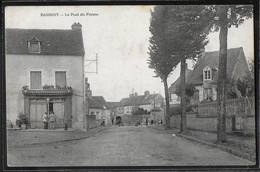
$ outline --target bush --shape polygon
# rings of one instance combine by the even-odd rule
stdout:
[[[20,112],[19,111],[18,117],[16,121],[16,125],[19,127],[21,127],[21,124],[26,124],[27,126],[28,122],[28,119],[26,115],[24,113]]]
[[[181,114],[181,106],[179,105],[177,106],[171,107],[170,110],[170,116]],[[199,105],[194,105],[188,104],[190,105],[186,105],[186,112],[193,112],[195,108],[196,109],[198,106]]]

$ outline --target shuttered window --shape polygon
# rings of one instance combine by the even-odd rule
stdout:
[[[56,87],[60,87],[61,88],[66,86],[66,72],[64,71],[57,71],[59,72],[55,72],[55,81]]]
[[[41,71],[31,71],[30,74],[30,88],[33,89],[40,89],[42,88],[41,77]]]

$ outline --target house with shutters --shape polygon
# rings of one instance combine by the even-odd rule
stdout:
[[[187,83],[194,84],[198,94],[196,94],[199,98],[198,97],[199,102],[202,102],[203,100],[208,101],[213,101],[217,99],[217,91],[218,69],[219,55],[219,51],[215,51],[211,52],[204,52],[201,58],[199,58],[196,64],[187,81]],[[232,79],[237,80],[237,79],[245,76],[249,71],[248,63],[247,63],[245,55],[242,47],[238,47],[240,48],[232,48],[227,50],[227,79]]]
[[[84,115],[85,111],[84,100],[84,50],[82,34],[82,26],[78,23],[74,23],[70,29],[63,30],[53,29],[5,29],[5,44],[6,80],[6,119],[11,121],[14,125],[19,113],[24,113],[27,117],[29,121],[28,128],[43,128],[42,117],[45,112],[49,113],[53,112],[57,115],[56,128],[64,127],[65,123],[69,128],[78,129],[84,129]]]

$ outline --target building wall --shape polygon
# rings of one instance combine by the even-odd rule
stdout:
[[[72,103],[72,127],[75,129],[82,129],[83,123],[84,110],[83,97],[84,80],[83,65],[83,57],[77,56],[69,56],[35,55],[19,55],[7,54],[6,57],[6,90],[7,120],[10,120],[14,125],[17,118],[18,112],[24,112],[24,98],[22,92],[22,87],[26,85],[26,86],[30,86],[30,71],[33,70],[42,72],[42,87],[46,84],[51,85],[55,85],[55,71],[66,71],[67,86],[71,86],[73,90]]]
[[[90,114],[94,114],[96,116],[96,120],[100,121],[100,124],[103,120],[104,118],[105,122],[105,125],[111,125],[110,112],[110,110],[103,109],[93,108],[89,108],[89,112]]]

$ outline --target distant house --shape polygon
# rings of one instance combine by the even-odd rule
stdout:
[[[163,104],[164,106],[164,98],[160,95],[162,94],[150,94],[149,91],[145,91],[144,94],[145,95],[138,95],[137,93],[133,94],[130,94],[128,98],[124,98],[120,101],[118,107],[117,105],[117,110],[119,115],[126,114],[131,114],[135,107],[136,108],[142,108],[147,111],[150,112],[155,108],[160,108]]]
[[[180,98],[176,93],[178,87],[181,87],[181,81],[180,77],[169,87],[169,91],[170,105],[173,105],[180,104]],[[190,70],[187,68],[186,67],[185,76],[185,83],[187,83],[187,79],[188,81],[192,72],[192,70]]]
[[[119,102],[107,102],[107,107],[109,111],[110,115],[110,117],[112,125],[114,125],[116,122],[116,117],[118,113],[117,108],[117,107],[119,104]]]
[[[219,51],[215,51],[211,52],[205,52],[203,56],[199,59],[194,68],[187,82],[195,85],[196,90],[198,90],[199,94],[199,102],[203,101],[204,100],[213,101],[217,99],[217,94],[216,90],[217,86],[218,74]],[[244,52],[242,47],[238,48],[236,48],[228,49],[227,54],[227,78],[236,80],[241,77],[245,76],[249,69]]]
[[[96,120],[100,121],[100,125],[102,121],[104,121],[106,126],[111,124],[110,115],[110,111],[108,109],[107,104],[103,96],[91,96],[90,95],[88,104],[89,108],[89,113],[90,115],[94,115],[96,116]]]
[[[74,23],[69,30],[59,30],[53,29],[49,30],[43,29],[5,29],[6,47],[6,90],[7,120],[10,120],[14,125],[19,113],[24,113],[27,117],[29,121],[28,128],[43,128],[42,117],[45,112],[49,113],[53,111],[57,117],[56,127],[64,127],[65,122],[70,128],[79,129],[84,129],[84,123],[84,50],[81,27],[80,23]]]

